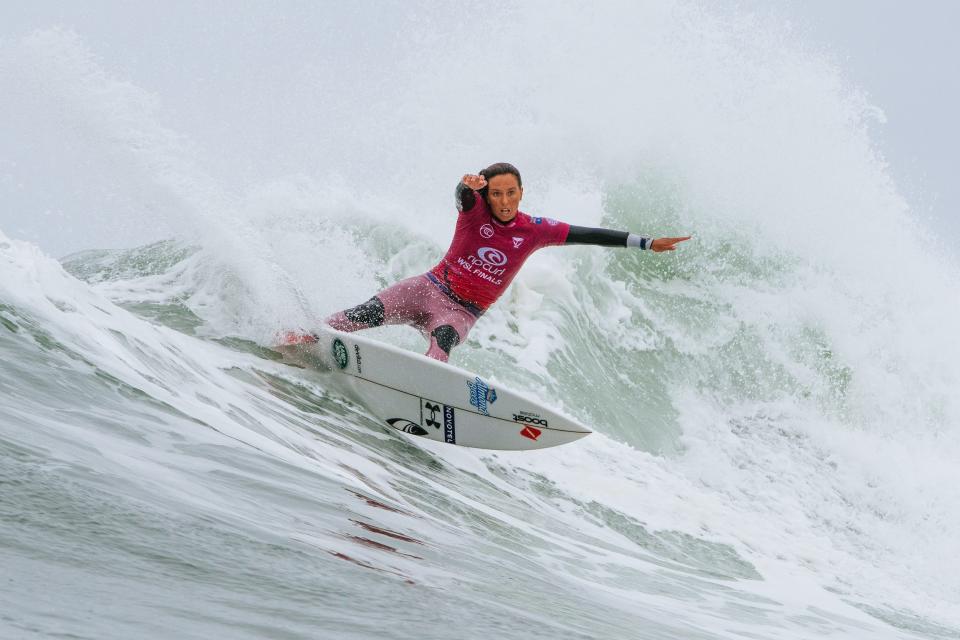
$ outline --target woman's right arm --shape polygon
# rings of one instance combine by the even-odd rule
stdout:
[[[471,210],[476,203],[477,192],[488,184],[483,176],[468,174],[463,176],[455,191],[456,204],[459,212],[467,211]]]

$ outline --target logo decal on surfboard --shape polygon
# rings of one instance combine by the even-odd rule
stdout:
[[[520,411],[519,413],[513,413],[513,420],[516,422],[533,425],[548,427],[548,420],[541,418],[540,415],[524,411]]]
[[[421,436],[428,435],[428,432],[419,425],[406,419],[400,418],[386,419],[389,426],[400,431],[411,434]]]
[[[520,435],[531,440],[536,441],[541,435],[542,431],[536,428],[531,426],[527,426],[521,430]]]
[[[441,410],[440,404],[432,401],[421,398],[421,423],[428,427],[432,427],[439,430],[441,426],[441,424],[438,419],[438,415]]]
[[[497,397],[496,391],[488,386],[480,377],[476,377],[474,382],[466,382],[469,389],[469,400],[470,404],[478,409],[478,411],[484,415],[489,415],[488,404],[492,404],[496,401]]]
[[[455,412],[454,408],[444,404],[443,410],[444,428],[444,439],[445,443],[456,444],[455,418]]]
[[[340,369],[345,369],[348,363],[348,352],[344,344],[339,338],[335,338],[332,344],[332,354],[335,362]]]

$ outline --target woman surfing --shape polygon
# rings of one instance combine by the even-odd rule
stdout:
[[[510,163],[496,163],[475,174],[464,175],[456,189],[456,203],[459,214],[451,245],[441,261],[428,272],[402,280],[377,294],[364,303],[329,316],[324,322],[336,330],[351,332],[388,324],[406,324],[418,328],[430,341],[426,356],[447,362],[452,348],[463,342],[476,321],[505,291],[526,260],[534,251],[547,246],[583,244],[637,248],[657,252],[673,251],[677,243],[688,240],[690,236],[653,239],[628,232],[575,226],[549,218],[531,216],[518,210],[524,191],[519,171]]]

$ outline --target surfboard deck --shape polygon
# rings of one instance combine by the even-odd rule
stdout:
[[[491,384],[480,376],[446,363],[353,333],[344,333],[325,326],[315,334],[288,331],[275,349],[281,352],[286,362],[318,370],[332,372],[348,393],[387,425],[401,432],[459,446],[499,450],[531,450],[566,444],[590,434],[591,430],[570,417],[510,389]]]

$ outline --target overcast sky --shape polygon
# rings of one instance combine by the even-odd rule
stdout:
[[[956,33],[960,18],[960,0],[788,0],[780,3],[756,3],[765,10],[773,10],[792,20],[808,34],[808,39],[818,40],[835,53],[849,77],[863,88],[886,114],[887,122],[876,133],[900,189],[921,216],[930,215],[935,227],[947,230],[954,240],[960,240],[960,186],[956,176],[960,143],[960,47]]]

